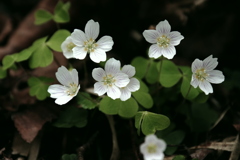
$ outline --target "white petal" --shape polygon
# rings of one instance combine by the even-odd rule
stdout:
[[[114,77],[116,81],[115,80],[115,84],[116,86],[121,88],[122,87],[126,87],[127,85],[130,81],[131,80],[127,77],[129,76],[124,73],[120,73],[120,72],[116,74],[115,75]]]
[[[102,82],[96,82],[94,85],[94,93],[99,94],[97,95],[101,96],[107,92],[107,86],[103,84],[105,83]]]
[[[80,59],[81,60],[85,58],[87,54],[87,51],[83,48],[85,47],[81,47],[77,46],[73,48],[73,55],[76,59]]]
[[[74,82],[74,84],[78,84],[79,82],[78,73],[76,69],[73,69],[70,71],[69,72],[72,78],[72,82]]]
[[[179,45],[181,40],[185,38],[179,33],[181,32],[174,31],[172,33],[171,31],[168,35],[168,36],[170,39],[170,44],[174,46]]]
[[[125,87],[120,89],[121,93],[120,99],[123,101],[125,101],[131,97],[131,93],[128,89],[128,88]]]
[[[71,96],[63,96],[58,98],[55,100],[55,102],[56,104],[61,105],[65,104],[70,101],[73,97]]]
[[[171,46],[166,47],[168,48],[163,48],[162,52],[163,56],[169,59],[172,59],[176,53],[176,51],[175,47],[170,45]]]
[[[67,37],[65,41],[61,44],[61,48],[64,56],[68,59],[70,58],[74,58],[73,53],[73,52],[71,49],[70,52],[67,46],[68,45],[71,43],[73,43],[72,40],[71,36],[70,36],[68,37]]]
[[[72,79],[71,75],[66,67],[62,66],[60,67],[59,67],[57,72],[55,74],[57,79],[62,85],[67,86],[71,83],[73,82]]]
[[[106,75],[105,71],[101,68],[95,68],[94,70],[93,68],[92,74],[93,78],[97,81],[101,81],[104,79],[102,78],[106,76]]]
[[[211,85],[208,81],[205,80],[205,81],[200,82],[199,87],[207,96],[209,93],[213,93],[213,89]]]
[[[99,48],[105,51],[106,52],[111,50],[114,43],[112,39],[113,38],[109,36],[105,36],[101,38],[97,41],[98,48]]]
[[[214,67],[215,69],[218,64],[217,59],[218,58],[212,58],[212,55],[210,55],[210,56],[203,60],[203,66],[206,70],[210,71],[214,69]]]
[[[154,143],[157,145],[158,151],[156,152],[160,153],[164,152],[164,151],[166,148],[167,147],[166,142],[161,139],[159,139]]]
[[[196,79],[194,75],[192,75],[192,79],[190,84],[195,88],[197,88],[197,86],[199,86],[200,81]]]
[[[134,92],[140,89],[140,84],[139,80],[135,78],[131,78],[129,83],[128,84],[126,88],[128,88],[129,91]]]
[[[148,53],[150,58],[155,58],[155,59],[159,58],[162,54],[161,48],[156,44],[152,44],[154,45],[151,45],[149,49],[149,53]]]
[[[124,65],[122,68],[122,72],[128,75],[129,79],[130,78],[134,76],[136,72],[135,67],[134,67],[131,65]]]
[[[85,28],[85,33],[88,40],[91,39],[95,40],[98,36],[99,34],[99,27],[100,29],[99,24],[98,22],[94,22],[93,20],[89,20],[86,25]]]
[[[210,75],[207,77],[207,79],[208,81],[215,84],[218,84],[223,82],[225,78],[222,72],[218,70],[214,70],[206,72]]]
[[[84,32],[78,29],[74,29],[74,30],[71,34],[72,39],[73,43],[77,45],[78,46],[83,46],[85,41],[87,41],[87,39]]]
[[[121,92],[119,88],[113,85],[114,86],[108,87],[107,94],[109,97],[115,100],[115,99],[120,98],[121,94]]]
[[[153,154],[144,155],[144,160],[163,160],[164,158],[164,154],[162,153],[160,153],[156,155],[156,154],[151,155]]]
[[[50,97],[53,98],[57,98],[62,96],[67,95],[66,92],[66,87],[63,86],[58,84],[53,84],[55,85],[51,85],[49,86],[47,91],[50,93]]]
[[[102,62],[106,61],[106,54],[104,50],[100,49],[95,49],[93,53],[92,51],[90,54],[90,58],[93,62],[98,63],[102,61]]]
[[[120,61],[113,58],[111,58],[106,62],[105,67],[106,74],[110,74],[114,75],[119,72],[120,72],[120,65],[121,67]]]
[[[159,33],[155,30],[145,30],[143,33],[143,35],[147,42],[152,43],[157,43],[157,38],[159,37]]]
[[[148,135],[145,137],[145,142],[149,144],[150,143],[155,143],[158,139],[156,135],[152,134]]]
[[[156,27],[156,29],[159,33],[163,34],[167,34],[171,31],[171,27],[168,21],[166,20],[159,22]]]
[[[193,73],[196,73],[194,72],[198,69],[202,69],[203,67],[203,62],[201,60],[197,59],[195,59],[192,64],[191,67]]]

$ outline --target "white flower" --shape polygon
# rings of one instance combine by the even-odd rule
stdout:
[[[99,81],[94,84],[94,92],[98,94],[100,96],[106,93],[107,91],[107,95],[113,99],[115,99],[120,98],[121,94],[120,88],[125,87],[130,81],[127,74],[121,72],[120,69],[120,61],[117,60],[113,58],[111,58],[106,62],[105,66],[105,70],[104,70],[101,68],[97,68],[93,69],[92,74],[93,78],[97,81]]]
[[[143,154],[144,160],[163,160],[164,156],[163,152],[166,148],[166,144],[165,141],[162,140],[157,138],[156,135],[152,134],[151,135],[147,135],[145,138],[145,142],[144,143],[140,145],[140,152]]]
[[[176,53],[176,50],[174,46],[178,45],[183,38],[184,38],[179,32],[175,31],[170,32],[171,28],[171,27],[166,19],[165,21],[161,21],[157,24],[156,29],[157,30],[145,30],[143,33],[143,35],[147,42],[152,43],[149,50],[149,57],[157,59],[158,58],[162,55],[167,58],[170,59],[172,59]]]
[[[70,72],[66,67],[62,66],[60,68],[59,66],[57,73],[56,71],[56,76],[57,80],[63,85],[56,84],[52,85],[49,86],[48,91],[50,93],[50,97],[56,99],[55,102],[57,104],[61,105],[65,104],[71,100],[72,98],[76,96],[80,88],[80,86],[78,80],[78,73],[76,69],[72,69]]]
[[[134,67],[130,65],[124,65],[122,68],[122,72],[126,74],[127,74],[130,79],[130,82],[126,85],[128,86],[120,88],[121,94],[120,99],[123,101],[125,101],[131,97],[131,92],[135,92],[135,91],[139,90],[140,86],[140,82],[135,78],[132,77],[135,75],[136,71],[135,72],[135,67]]]
[[[213,93],[213,89],[210,83],[218,84],[224,81],[225,78],[222,72],[218,70],[214,70],[218,64],[217,59],[218,58],[212,58],[212,55],[211,55],[202,61],[196,58],[192,64],[192,73],[193,71],[192,77],[191,84],[195,89],[198,85],[200,89],[207,95],[210,93]]]
[[[96,40],[99,34],[99,27],[100,27],[98,22],[94,22],[93,20],[89,20],[86,25],[85,28],[85,34],[82,30],[76,29],[75,29],[71,35],[73,42],[73,43],[77,45],[73,48],[73,56],[77,59],[84,59],[89,52],[91,60],[95,62],[96,63],[98,63],[102,61],[106,61],[106,52],[111,50],[114,42],[113,43],[112,37],[108,36],[104,36],[97,41]]]
[[[63,54],[67,59],[72,58],[74,58],[72,49],[76,46],[73,42],[71,36],[68,36],[65,41],[61,44],[61,48],[63,52]]]

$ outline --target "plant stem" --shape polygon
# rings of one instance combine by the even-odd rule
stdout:
[[[112,134],[112,144],[113,144],[111,157],[110,160],[117,160],[119,156],[119,150],[117,138],[116,132],[114,126],[114,120],[112,115],[107,115],[105,114],[107,118],[108,119]]]

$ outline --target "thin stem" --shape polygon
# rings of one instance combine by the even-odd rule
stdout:
[[[189,94],[192,87],[190,86],[192,85],[190,85],[184,99],[181,105],[183,105],[185,102]]]
[[[119,156],[119,149],[118,144],[117,137],[114,125],[114,120],[112,115],[106,115],[107,119],[108,119],[112,134],[112,144],[113,144],[111,157],[110,160],[117,160]]]
[[[158,79],[160,82],[160,76],[162,68],[163,61],[164,57],[162,55],[160,59],[160,63],[159,72]]]

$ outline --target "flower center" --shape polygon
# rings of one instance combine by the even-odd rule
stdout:
[[[148,154],[149,153],[156,153],[157,150],[157,146],[154,144],[149,144],[147,147]]]
[[[104,85],[108,85],[106,86],[111,87],[116,80],[115,81],[114,77],[110,74],[108,75],[104,77],[103,76],[103,81],[101,82],[104,82]]]
[[[72,50],[76,45],[74,43],[70,42],[71,43],[68,43],[66,47],[67,47],[67,51],[71,52]]]
[[[170,40],[167,36],[163,35],[157,39],[157,43],[159,47],[163,48],[167,48],[170,42]]]
[[[199,69],[195,71],[195,76],[198,80],[202,81],[206,80],[206,78],[210,75],[206,73],[205,69],[201,68],[203,69]]]
[[[84,42],[84,47],[85,51],[87,51],[89,53],[94,52],[94,51],[98,45],[95,41],[96,40],[91,39],[89,40]]]
[[[67,92],[68,96],[74,96],[76,93],[78,88],[77,84],[73,83],[70,83],[68,87],[66,88],[68,88]]]

